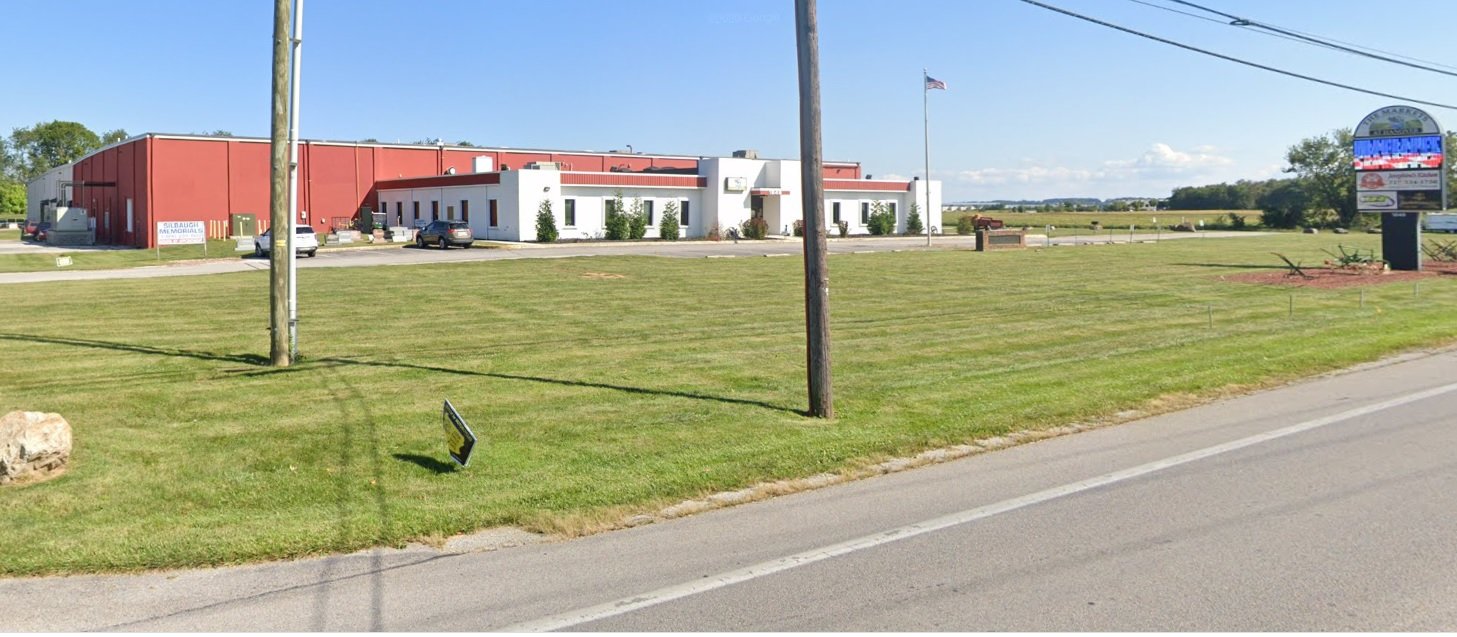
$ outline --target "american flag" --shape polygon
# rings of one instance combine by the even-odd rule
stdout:
[[[925,79],[925,86],[926,90],[936,89],[947,90],[947,87],[945,82],[933,78],[926,74]]]

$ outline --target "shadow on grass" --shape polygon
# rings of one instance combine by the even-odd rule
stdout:
[[[1207,263],[1174,263],[1171,265],[1194,267],[1220,268],[1241,269],[1262,269],[1285,270],[1289,267],[1280,264],[1268,265],[1244,264],[1229,264]]]
[[[40,336],[8,333],[0,333],[0,340],[25,341],[29,342],[121,351],[136,353],[191,358],[201,360],[238,363],[257,366],[266,365],[269,361],[268,357],[254,354],[224,354],[172,348],[162,348],[77,338]]]
[[[0,332],[0,340],[7,340],[121,351],[142,354],[189,358],[211,361],[239,363],[262,368],[237,371],[237,375],[250,377],[342,366],[360,366],[415,370],[455,375],[481,377],[618,391],[632,394],[675,397],[762,408],[804,416],[807,412],[761,401],[726,397],[691,392],[656,389],[615,384],[493,372],[482,372],[400,362],[373,361],[340,357],[331,357],[304,361],[294,366],[285,368],[268,368],[269,357],[253,354],[219,354],[210,352],[172,348],[164,348],[76,338],[40,336]]]
[[[392,455],[395,459],[413,464],[438,474],[449,473],[455,471],[455,465],[432,457],[413,454],[396,453]]]

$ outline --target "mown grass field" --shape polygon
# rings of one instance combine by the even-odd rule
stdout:
[[[1093,221],[1101,222],[1103,236],[1111,229],[1126,234],[1131,224],[1141,231],[1154,231],[1156,225],[1168,231],[1171,226],[1186,222],[1196,225],[1202,220],[1211,229],[1229,229],[1230,213],[1244,217],[1249,229],[1260,229],[1261,210],[1181,211],[1099,212],[1015,212],[995,210],[987,211],[947,212],[943,214],[943,232],[955,233],[956,220],[963,216],[979,214],[1001,220],[1009,227],[1027,227],[1031,233],[1044,234],[1046,226],[1054,226],[1053,236],[1090,235]]]
[[[1457,277],[1432,277],[1420,283],[1367,287],[1362,308],[1355,290],[1295,290],[1295,320],[1288,319],[1289,289],[1228,282],[1221,276],[1278,266],[1272,250],[1315,264],[1336,237],[1286,234],[1234,239],[984,253],[949,251],[837,255],[830,258],[836,421],[804,418],[802,263],[796,259],[574,258],[400,267],[301,270],[302,363],[285,371],[267,367],[267,278],[263,271],[203,277],[3,286],[10,305],[0,347],[6,366],[0,408],[61,412],[74,426],[77,447],[69,473],[48,482],[0,490],[0,574],[89,572],[220,564],[352,550],[506,524],[555,533],[597,528],[692,497],[766,481],[852,469],[924,449],[1102,417],[1269,384],[1451,339]],[[445,456],[440,416],[441,399],[450,398],[482,438],[470,467],[454,471]],[[1352,235],[1338,241],[1373,248],[1376,238]]]

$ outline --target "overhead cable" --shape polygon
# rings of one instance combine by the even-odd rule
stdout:
[[[1449,71],[1369,52],[1377,49],[1364,51],[1334,40],[1329,40],[1295,31],[1285,29],[1269,24],[1245,18],[1200,5],[1186,0],[1171,0],[1171,1],[1230,19],[1229,25],[1253,29],[1260,29],[1279,34],[1311,44],[1377,60],[1450,76],[1457,77],[1457,72]]]
[[[1034,0],[1020,0],[1025,3],[1058,13],[1155,41],[1239,64],[1346,90],[1451,110],[1457,110],[1456,106],[1386,93],[1313,77],[1241,59],[1185,44],[1093,18]]]

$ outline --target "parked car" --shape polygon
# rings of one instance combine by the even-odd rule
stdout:
[[[319,245],[314,229],[309,225],[296,226],[296,234],[293,242],[295,253],[311,257],[315,256]],[[261,257],[271,252],[271,228],[255,238],[255,255]]]
[[[22,238],[33,238],[37,232],[40,221],[27,220],[23,227],[21,235]]]
[[[415,242],[417,247],[423,248],[428,245],[436,245],[442,249],[447,249],[451,246],[457,246],[468,248],[473,244],[473,235],[468,223],[460,221],[433,221],[417,232]]]
[[[47,234],[52,225],[50,222],[40,222],[30,229],[30,236],[33,241],[38,242],[46,242]]]

